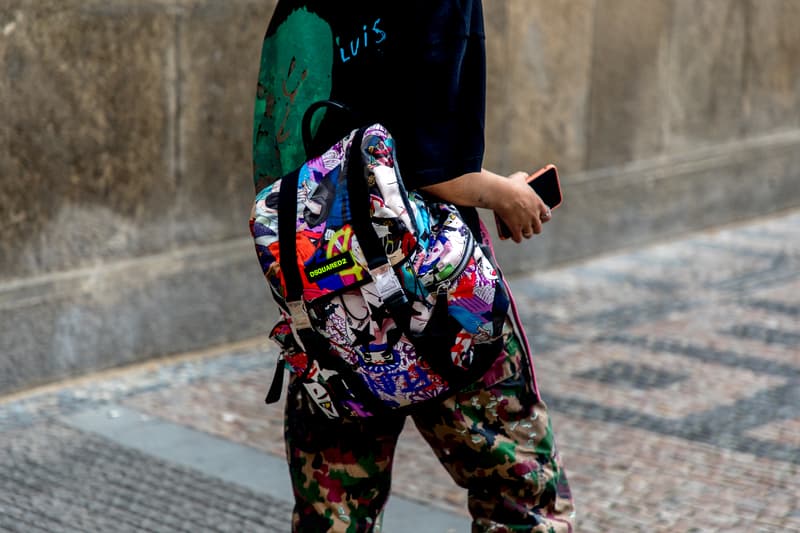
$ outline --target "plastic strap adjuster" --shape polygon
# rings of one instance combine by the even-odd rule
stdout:
[[[286,302],[292,319],[292,323],[296,329],[311,329],[311,323],[308,314],[302,301],[299,300],[295,301]]]
[[[404,296],[403,289],[393,269],[389,263],[386,263],[374,269],[370,269],[369,272],[375,284],[378,294],[383,301],[387,301],[395,299],[399,296]]]

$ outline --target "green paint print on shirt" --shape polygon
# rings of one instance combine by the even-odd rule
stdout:
[[[329,98],[331,93],[331,77],[334,53],[332,33],[328,24],[319,17],[303,8],[292,13],[263,43],[254,117],[254,179],[265,178],[267,183],[271,183],[302,164],[307,159],[301,140],[300,126],[303,114],[310,104],[316,101]]]

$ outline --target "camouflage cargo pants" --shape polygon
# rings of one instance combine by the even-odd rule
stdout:
[[[412,416],[414,423],[456,483],[468,490],[469,510],[473,518],[472,532],[573,532],[574,514],[570,489],[556,449],[552,428],[545,404],[539,398],[526,356],[509,322],[506,336],[505,351],[483,381],[435,405],[428,406]],[[404,422],[404,418],[326,420],[312,414],[305,395],[291,387],[286,412],[286,446],[295,498],[293,532],[314,533],[329,531],[353,533],[380,531],[380,515],[389,495],[391,470],[396,442]]]

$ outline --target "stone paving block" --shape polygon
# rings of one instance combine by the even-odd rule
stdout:
[[[731,228],[726,230],[706,233],[679,242],[654,245],[634,252],[590,262],[593,269],[646,279],[660,280],[663,285],[670,280],[679,289],[683,287],[685,291],[695,291],[707,286],[713,288],[714,283],[726,282],[732,279],[744,279],[749,276],[755,277],[766,271],[788,272],[792,270],[791,265],[800,261],[798,246],[793,244],[790,236],[780,233],[768,240],[764,235],[750,236],[745,233],[743,228]],[[776,279],[771,282],[777,282],[782,280]]]
[[[702,363],[663,353],[659,354],[638,348],[632,347],[596,344],[565,349],[566,354],[553,354],[537,362],[537,368],[541,375],[548,376],[548,390],[561,391],[571,397],[599,403],[605,406],[634,410],[638,413],[671,419],[678,419],[716,407],[731,404],[755,393],[788,383],[785,378],[774,376],[767,376],[748,371]],[[616,380],[602,379],[604,372],[610,365],[643,365],[638,374],[645,374],[649,370],[663,372],[668,378],[662,387],[654,387],[645,382],[627,379],[623,376]],[[569,364],[569,375],[558,371],[558,365]],[[634,372],[629,377],[636,378],[638,373]]]
[[[174,358],[170,364],[165,366],[156,361],[144,363],[134,369],[117,369],[72,382],[66,387],[62,384],[33,390],[22,394],[19,400],[14,396],[3,398],[0,402],[4,407],[0,409],[0,431],[8,431],[33,425],[56,417],[69,415],[81,410],[90,409],[113,402],[119,402],[126,398],[144,394],[151,394],[174,387],[179,389],[184,386],[207,380],[212,376],[236,376],[257,369],[263,369],[265,364],[273,368],[277,353],[269,348],[264,339],[259,338]]]
[[[101,439],[55,424],[50,423],[6,433],[0,453],[0,500],[35,516],[34,525],[46,530],[71,531],[157,531],[161,532],[222,531],[285,531],[292,508],[286,502],[270,499],[232,484],[223,482],[149,457]]]
[[[630,329],[627,333],[633,336],[644,336],[680,342],[687,346],[694,346],[698,350],[706,349],[706,360],[711,360],[718,354],[717,358],[723,363],[724,355],[737,353],[743,357],[750,357],[789,365],[798,363],[798,345],[795,338],[800,332],[796,318],[758,308],[721,302],[716,305],[711,305],[696,310],[692,313],[679,314]],[[768,338],[774,342],[765,342]]]
[[[582,531],[630,531],[629,522],[651,525],[649,531],[691,531],[679,528],[678,524],[689,524],[700,531],[716,530],[720,525],[716,516],[722,513],[736,522],[725,531],[755,531],[769,523],[753,514],[739,512],[739,505],[745,498],[774,520],[783,520],[786,514],[787,498],[775,505],[774,495],[764,491],[763,487],[773,487],[783,494],[796,494],[800,487],[798,483],[798,466],[768,461],[750,462],[740,455],[732,455],[711,446],[689,443],[681,439],[656,437],[651,433],[591,422],[561,415],[557,420],[556,431],[578,500]],[[782,481],[777,477],[783,471],[795,476]],[[740,480],[739,484],[731,486],[731,480]],[[664,522],[658,525],[659,513]]]
[[[797,320],[800,315],[800,305],[793,301],[792,295],[800,293],[800,281],[793,283],[789,283],[776,289],[768,289],[761,291],[757,291],[742,301],[742,304],[753,309],[764,310],[769,312],[774,315],[788,317]]]
[[[789,444],[800,448],[800,417],[795,419],[771,422],[749,430],[745,432],[745,435],[765,440]]]
[[[602,323],[602,317],[612,318],[614,311],[628,306],[641,305],[645,302],[656,302],[649,287],[644,284],[636,283],[636,276],[631,276],[635,283],[626,283],[623,279],[624,288],[609,282],[609,277],[621,279],[613,274],[609,276],[602,266],[587,266],[579,265],[568,271],[545,272],[539,275],[535,284],[531,284],[523,277],[510,279],[510,284],[524,321],[529,322],[531,327],[547,326],[548,331],[552,333],[559,332],[583,335],[585,339],[605,327]],[[586,317],[581,324],[574,324],[576,316]],[[548,291],[553,295],[542,299],[540,293]]]
[[[540,386],[552,412],[557,441],[578,501],[579,531],[688,531],[777,532],[800,530],[800,360],[791,342],[797,332],[798,281],[796,233],[800,219],[796,214],[746,226],[740,226],[513,280],[525,318],[537,340],[536,361]],[[282,407],[262,405],[276,355],[267,343],[261,342],[228,353],[224,351],[170,365],[149,367],[0,404],[0,432],[34,430],[50,418],[115,401],[165,419],[282,456]],[[393,491],[465,515],[466,492],[456,487],[409,422],[398,446]],[[12,505],[16,516],[32,518],[29,499],[13,499],[0,489],[0,505]],[[107,467],[104,452],[88,449],[99,468],[119,480],[120,467]],[[153,503],[135,501],[136,516],[147,520]],[[143,483],[146,472],[123,482]]]
[[[129,406],[162,418],[265,451],[279,457],[285,457],[283,434],[283,395],[280,404],[265,407],[263,400],[273,374],[271,368],[249,372],[233,380],[204,380],[185,387],[166,389],[149,394],[136,395],[124,403]],[[466,493],[455,485],[427,447],[424,440],[409,420],[404,430],[396,452],[394,472],[395,493],[411,500],[430,504],[452,512],[466,514]],[[426,479],[426,483],[420,483],[419,479]]]
[[[283,428],[283,394],[280,405],[264,406],[264,399],[273,375],[273,370],[267,367],[274,366],[274,361],[264,361],[264,369],[252,371],[228,380],[200,380],[187,386],[134,396],[126,401],[126,405],[185,426],[196,428],[213,435],[220,436],[237,443],[250,445],[280,457],[284,457]],[[162,409],[167,402],[181,408]],[[240,392],[232,395],[233,388]]]

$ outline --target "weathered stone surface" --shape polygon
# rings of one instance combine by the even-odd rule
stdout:
[[[274,0],[3,0],[0,19],[0,312],[0,390],[8,390],[89,370],[264,333],[274,315],[246,234],[251,191],[251,115],[261,43]],[[488,59],[487,166],[504,173],[553,161],[561,167],[566,203],[543,235],[526,246],[498,245],[506,272],[547,266],[800,204],[800,32],[800,8],[794,0],[650,0],[645,7],[641,0],[485,1]]]
[[[72,0],[5,0],[0,19],[0,91],[4,122],[0,137],[0,208],[4,223],[0,225],[0,279],[92,264],[100,257],[130,256],[161,248],[164,240],[159,231],[141,231],[140,223],[159,218],[172,202],[176,184],[170,170],[168,89],[166,84],[174,42],[172,17],[159,6]]]
[[[503,28],[486,36],[489,42],[496,40],[503,42],[503,48],[490,48],[489,62],[490,76],[504,85],[504,91],[487,102],[488,114],[495,120],[487,134],[488,160],[502,171],[533,170],[547,163],[556,162],[565,173],[584,169],[587,135],[586,124],[592,51],[593,0],[563,0],[551,2],[531,2],[527,0],[507,2],[507,18]],[[499,111],[500,123],[495,115]]]
[[[248,238],[229,243],[137,260],[102,269],[43,277],[24,283],[0,288],[0,395],[24,387],[168,354],[192,350],[266,334],[276,317],[276,310],[271,301]]]
[[[748,4],[739,0],[709,0],[702,2],[691,0],[677,0],[674,4],[674,20],[672,27],[668,83],[669,96],[669,115],[664,117],[668,122],[670,152],[679,152],[695,147],[734,140],[742,136],[746,120],[743,112],[745,81],[746,45],[748,18]]]
[[[9,214],[10,222],[0,226],[0,279],[80,267],[167,250],[173,247],[247,235],[247,219],[251,194],[250,143],[253,100],[261,38],[275,2],[184,2],[170,10],[160,3],[51,2],[37,3],[19,1],[0,23],[0,54],[5,75],[0,82],[0,100],[8,110],[0,144],[0,212]]]
[[[743,108],[743,131],[745,135],[755,135],[800,127],[800,30],[800,3],[794,0],[750,0],[746,3],[748,7],[748,29],[746,38],[745,79],[745,98]]]
[[[595,27],[592,65],[588,160],[587,168],[601,168],[655,156],[663,152],[665,143],[663,126],[668,112],[665,89],[669,82],[668,61],[671,16],[674,4],[671,0],[648,0],[646,7],[638,0],[597,0],[595,10]]]
[[[487,91],[485,136],[486,140],[486,158],[485,165],[501,172],[509,157],[509,136],[507,128],[512,121],[511,108],[507,104],[509,87],[507,72],[507,65],[504,60],[509,54],[509,40],[498,37],[504,35],[508,24],[508,2],[486,2],[484,6],[487,60],[487,70],[486,91]]]
[[[252,178],[252,133],[253,107],[262,40],[276,0],[250,0],[237,2],[234,10],[229,3],[216,0],[201,0],[181,14],[178,39],[180,72],[178,88],[179,116],[177,165],[180,177],[179,194],[174,210],[176,242],[205,242],[249,235],[247,222],[253,197]]]
[[[497,245],[498,259],[506,272],[524,272],[656,240],[671,238],[680,234],[798,205],[797,186],[800,163],[800,133],[791,133],[767,142],[743,142],[726,148],[694,152],[685,158],[666,158],[657,162],[613,168],[576,176],[574,180],[563,182],[565,204],[555,212],[553,220],[545,226],[543,234],[520,246],[509,242]],[[486,223],[493,228],[492,218],[486,217]]]

